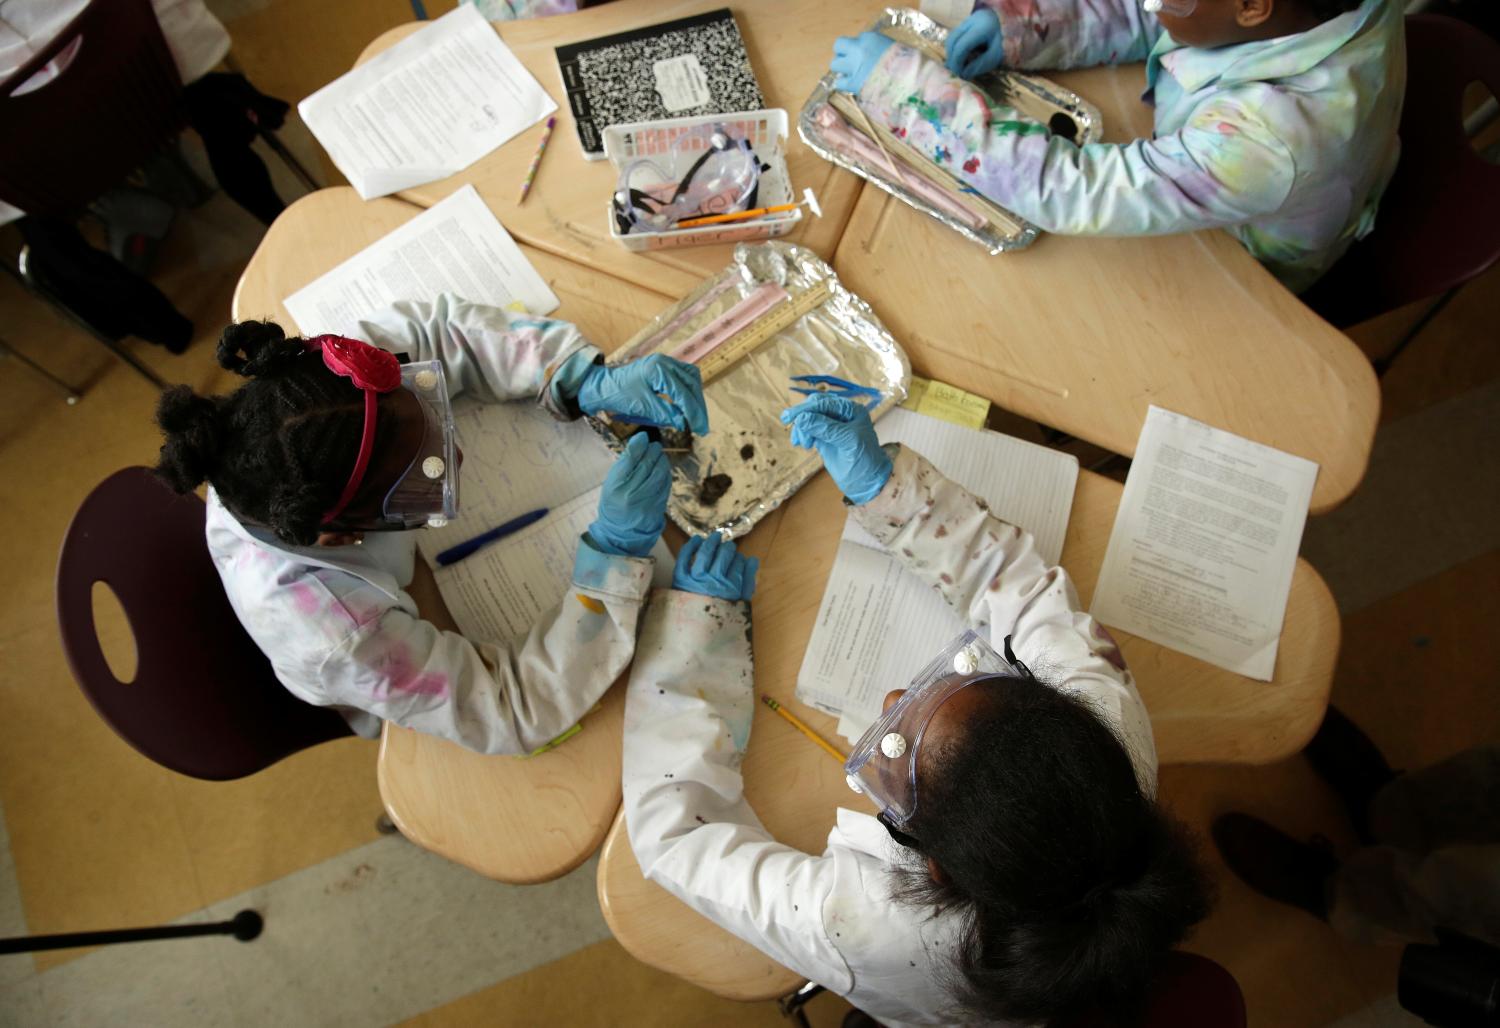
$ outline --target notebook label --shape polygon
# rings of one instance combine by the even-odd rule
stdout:
[[[695,54],[689,53],[657,61],[653,65],[656,89],[661,98],[663,106],[673,114],[709,103],[712,98],[701,63]]]

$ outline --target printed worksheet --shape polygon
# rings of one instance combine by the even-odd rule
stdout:
[[[286,298],[284,303],[303,334],[310,336],[325,332],[356,335],[358,321],[396,302],[410,300],[431,302],[445,291],[475,302],[542,316],[558,308],[560,301],[473,188],[466,186]]]
[[[903,686],[935,653],[967,627],[939,594],[911,573],[849,516],[799,674],[796,695],[799,700],[841,717],[839,733],[854,741],[878,715],[885,692]],[[986,501],[997,516],[1032,532],[1043,560],[1056,564],[1060,559],[1078,473],[1077,458],[998,433],[973,429],[898,408],[876,423],[881,442],[900,442],[920,452],[949,477]]]
[[[300,115],[336,165],[365,200],[454,175],[557,109],[556,104],[472,4],[464,4],[320,89],[297,105]]]
[[[1091,613],[1104,623],[1258,680],[1271,680],[1290,585],[1318,465],[1152,405],[1142,431],[1093,598]]]

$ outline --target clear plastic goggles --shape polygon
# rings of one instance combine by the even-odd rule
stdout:
[[[623,165],[612,205],[621,233],[670,231],[680,220],[744,210],[760,179],[760,164],[747,139],[733,137],[722,123],[697,127],[676,137],[671,144],[668,168],[664,168],[652,157],[638,158]]]
[[[1173,17],[1184,18],[1193,14],[1197,6],[1197,0],[1142,0],[1142,8],[1145,12],[1153,14],[1166,14]]]
[[[392,442],[406,451],[393,460],[405,468],[385,494],[378,517],[351,518],[347,512],[336,521],[341,529],[365,531],[401,530],[425,526],[440,527],[457,516],[459,496],[456,433],[443,365],[437,360],[402,365],[400,392],[414,398],[422,416],[420,427],[404,426]]]
[[[890,829],[903,830],[917,811],[917,761],[926,729],[938,709],[956,693],[976,683],[1013,678],[1030,678],[1030,672],[1020,661],[1000,655],[983,639],[970,630],[953,641],[911,681],[903,695],[862,735],[845,764],[846,780],[852,790],[868,795],[879,808],[880,818]]]

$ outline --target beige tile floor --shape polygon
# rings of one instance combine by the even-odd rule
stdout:
[[[221,916],[237,902],[269,904],[271,928],[253,958],[229,941],[0,958],[0,1024],[183,1024],[344,1023],[658,1025],[777,1023],[774,1006],[729,1004],[641,966],[602,934],[586,874],[536,895],[484,882],[375,834],[374,746],[354,739],[322,746],[241,783],[209,784],[178,778],[140,758],[99,723],[72,683],[59,647],[52,610],[51,574],[67,519],[90,487],[116,467],[153,460],[152,389],[0,277],[0,324],[8,341],[87,390],[83,403],[71,409],[23,368],[0,360],[0,566],[6,587],[0,594],[0,803],[8,844],[0,855],[0,935]],[[1305,548],[1342,600],[1347,622],[1334,699],[1366,726],[1398,765],[1417,765],[1474,742],[1500,740],[1500,658],[1487,642],[1500,609],[1500,543],[1495,526],[1497,397],[1500,270],[1471,285],[1386,378],[1384,424],[1366,487],[1340,512],[1310,525]],[[1221,902],[1192,945],[1229,966],[1246,990],[1254,1026],[1388,1023],[1396,951],[1347,945],[1315,921],[1255,897],[1216,867]],[[236,0],[222,4],[240,61],[261,86],[295,100],[342,70],[370,37],[410,16],[405,0]],[[219,196],[178,224],[155,277],[200,329],[194,347],[182,358],[133,343],[164,376],[208,391],[228,385],[211,354],[235,282],[260,228]],[[1299,758],[1266,768],[1168,768],[1162,795],[1200,831],[1224,809],[1251,809],[1294,831],[1351,841],[1336,808]],[[1401,311],[1355,333],[1368,352],[1380,354],[1414,313]],[[844,1006],[827,996],[812,1004],[816,1024],[836,1024]],[[1454,453],[1478,463],[1456,484]],[[117,622],[108,631],[117,644],[128,635]],[[1402,554],[1399,582],[1387,569]]]

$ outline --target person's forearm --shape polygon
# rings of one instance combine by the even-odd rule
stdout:
[[[1011,0],[980,0],[979,5],[993,10],[1000,19],[1007,66],[1023,69],[1064,69],[1144,60],[1162,31],[1156,19],[1143,11],[1138,0],[1027,0],[1021,4]]]

